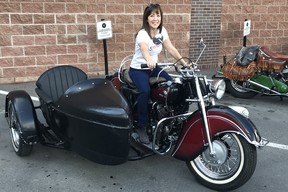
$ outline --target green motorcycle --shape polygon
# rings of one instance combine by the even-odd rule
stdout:
[[[250,47],[242,47],[238,54],[233,58],[227,62],[224,56],[224,63],[214,76],[214,78],[225,78],[227,91],[232,95],[236,97],[241,98],[248,99],[260,94],[271,96],[278,96],[282,99],[284,97],[288,97],[288,55],[276,53],[270,50],[266,47],[261,47],[254,46]]]

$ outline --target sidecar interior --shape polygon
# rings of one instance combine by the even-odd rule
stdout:
[[[50,69],[43,73],[38,79],[36,83],[37,89],[36,87],[36,92],[41,99],[46,103],[49,103],[57,101],[63,94],[67,89],[76,83],[87,79],[87,74],[83,71],[80,69],[73,66],[68,65],[66,66],[58,66]]]
[[[70,65],[64,65],[62,66],[58,66],[50,69],[46,71],[40,76],[36,82],[36,86],[37,86],[35,90],[40,99],[41,107],[41,108],[43,115],[47,121],[49,125],[51,121],[48,107],[57,101],[64,93],[67,89],[78,82],[82,81],[83,80],[87,80],[87,74],[83,71],[80,69]]]

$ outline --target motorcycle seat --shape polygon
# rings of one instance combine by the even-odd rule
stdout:
[[[260,51],[267,56],[273,59],[284,60],[288,60],[288,55],[278,53],[271,51],[268,47],[264,46],[262,46],[261,48],[260,46]]]
[[[124,73],[124,80],[131,88],[135,88],[136,90],[136,87],[129,74],[129,68],[127,69],[125,69],[123,75]],[[156,83],[168,81],[163,77],[158,77],[160,78],[155,77],[151,77],[150,76],[149,81],[150,86],[154,85]]]

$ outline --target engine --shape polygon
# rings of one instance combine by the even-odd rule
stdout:
[[[168,81],[169,82],[165,82],[154,85],[151,90],[151,98],[153,102],[157,102],[163,104],[174,105],[178,105],[183,99],[183,86],[182,84]]]

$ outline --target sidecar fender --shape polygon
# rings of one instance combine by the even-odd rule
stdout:
[[[12,91],[7,94],[5,102],[5,117],[9,119],[8,104],[10,100],[13,105],[16,113],[16,117],[20,125],[21,131],[20,129],[21,136],[25,142],[26,143],[28,144],[36,142],[38,137],[37,136],[37,122],[38,122],[34,106],[30,96],[29,97],[28,93],[22,90],[15,90],[17,91]]]
[[[261,142],[261,137],[256,127],[250,119],[244,116],[230,108],[226,106],[212,106],[206,108],[207,114],[208,125],[210,130],[210,136],[212,140],[219,134],[226,132],[231,132],[239,134],[245,138],[248,142],[257,146],[257,143]],[[173,156],[178,159],[186,161],[191,160],[197,157],[204,149],[207,144],[207,137],[205,131],[204,124],[202,118],[201,112],[198,110],[193,113],[188,119],[184,127],[174,151]]]

